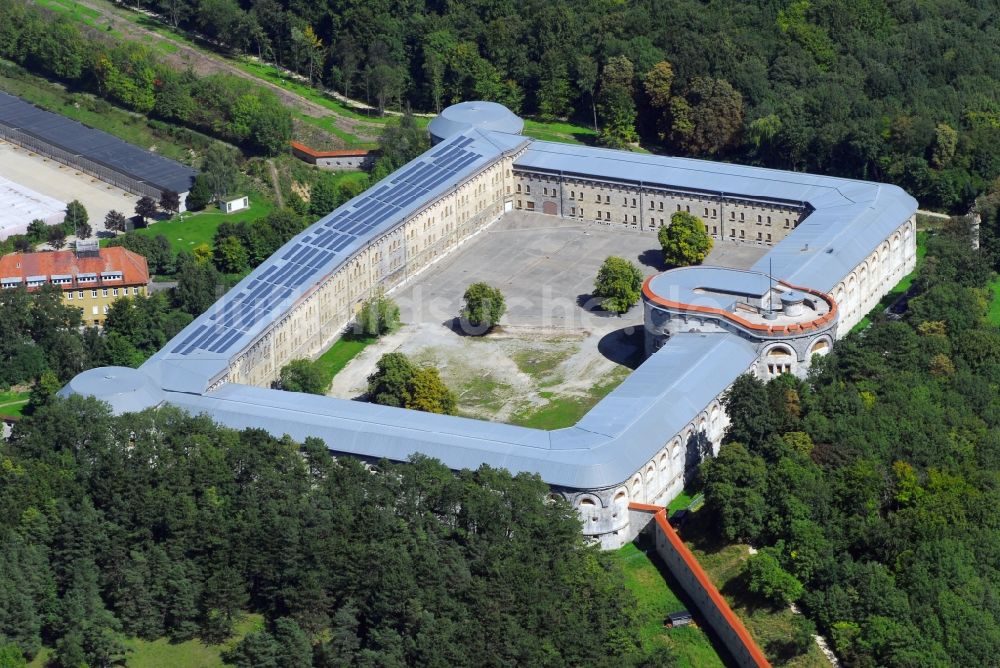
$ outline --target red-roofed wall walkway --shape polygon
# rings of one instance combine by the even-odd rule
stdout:
[[[630,502],[629,509],[639,527],[643,524],[641,517],[645,514],[654,524],[655,543],[657,552],[664,561],[670,571],[693,601],[701,614],[729,650],[731,656],[739,666],[755,668],[770,668],[770,664],[747,630],[712,583],[694,556],[669,524],[664,507]]]

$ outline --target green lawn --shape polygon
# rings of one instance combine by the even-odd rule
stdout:
[[[13,416],[19,416],[27,403],[29,398],[29,392],[21,392],[7,391],[5,392],[0,392],[0,415]]]
[[[53,12],[67,17],[74,22],[82,24],[117,38],[124,37],[120,32],[108,29],[108,22],[102,18],[99,11],[70,0],[34,0],[35,4],[39,5]]]
[[[610,557],[622,568],[627,586],[637,599],[640,625],[640,635],[644,650],[649,651],[661,645],[669,647],[677,658],[677,665],[682,668],[699,668],[724,665],[706,632],[695,625],[671,629],[664,628],[663,622],[667,614],[688,608],[673,591],[677,585],[654,550],[644,551],[634,544],[629,544],[615,552],[610,553]]]
[[[191,252],[195,247],[203,243],[211,244],[216,230],[222,222],[230,222],[251,221],[266,216],[274,207],[271,202],[258,195],[251,195],[251,206],[248,210],[230,214],[221,213],[215,206],[211,205],[201,212],[183,214],[183,218],[179,217],[154,223],[145,228],[136,229],[135,232],[140,235],[154,237],[161,234],[167,237],[176,252],[185,251]]]
[[[990,323],[1000,327],[1000,275],[988,286],[992,296],[989,306],[989,310],[987,314],[987,318]]]
[[[257,614],[247,614],[235,626],[233,636],[224,643],[217,645],[207,644],[198,639],[177,643],[170,643],[166,638],[153,641],[147,641],[136,638],[125,639],[126,656],[125,665],[131,668],[170,668],[181,665],[185,668],[221,668],[227,665],[222,659],[222,653],[232,648],[247,634],[264,628],[264,616]],[[31,668],[43,668],[51,656],[51,649],[43,648],[41,652],[27,665]]]
[[[605,382],[594,387],[584,396],[563,396],[548,392],[539,392],[540,396],[548,400],[547,404],[539,408],[533,408],[513,414],[509,422],[521,426],[549,430],[553,430],[572,426],[595,405],[621,383],[631,371],[625,367],[617,367]]]
[[[541,140],[567,143],[594,144],[598,134],[591,128],[566,122],[544,122],[532,119],[526,119],[523,134],[530,137]]]
[[[334,377],[355,357],[366,347],[377,340],[373,338],[362,338],[345,335],[340,338],[325,352],[315,362],[323,374],[325,385],[329,387]]]
[[[924,231],[917,231],[917,247],[916,251],[917,259],[915,269],[901,280],[882,298],[877,306],[856,325],[852,328],[852,332],[858,332],[867,328],[871,321],[872,314],[881,313],[900,297],[907,292],[918,274],[927,251],[926,247],[928,232]]]
[[[357,149],[373,149],[377,147],[377,142],[367,140],[363,140],[359,137],[343,130],[337,126],[335,118],[331,117],[314,117],[300,112],[296,112],[296,116],[300,121],[316,127],[341,139],[348,148]]]

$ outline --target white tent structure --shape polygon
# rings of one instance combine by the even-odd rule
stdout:
[[[19,234],[24,234],[32,221],[38,219],[50,226],[64,222],[66,204],[0,176],[0,240]]]

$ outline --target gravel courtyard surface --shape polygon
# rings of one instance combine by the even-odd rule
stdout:
[[[640,304],[620,318],[596,309],[591,293],[598,268],[608,255],[620,255],[637,263],[647,276],[661,271],[659,246],[654,233],[628,232],[536,214],[512,213],[458,248],[411,283],[389,295],[399,303],[404,327],[367,348],[334,378],[329,395],[353,399],[362,397],[366,389],[366,379],[383,353],[403,352],[419,363],[437,365],[446,384],[458,393],[461,414],[502,422],[531,423],[532,413],[550,407],[553,402],[572,402],[576,407],[570,415],[586,410],[621,381],[642,358],[642,309]],[[467,336],[457,330],[455,317],[460,310],[464,288],[480,280],[502,289],[509,307],[498,329],[485,337]],[[739,267],[749,266],[767,250],[763,247],[726,245],[714,250],[709,262]]]

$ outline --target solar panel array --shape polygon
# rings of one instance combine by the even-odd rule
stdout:
[[[197,172],[191,168],[126,142],[104,132],[86,126],[76,121],[38,108],[16,97],[0,91],[0,124],[16,129],[72,154],[82,156],[94,162],[163,190],[168,189],[180,193],[189,191]]]
[[[220,301],[218,309],[190,327],[191,332],[170,350],[170,354],[186,355],[199,351],[222,354],[248,334],[263,319],[270,320],[274,310],[289,298],[330,271],[333,263],[342,264],[357,247],[401,221],[414,205],[424,201],[431,192],[450,182],[482,156],[468,147],[475,139],[459,136],[436,147],[434,151],[412,162],[370,190],[339,208],[313,225],[303,235],[281,249],[257,271],[250,275]]]

